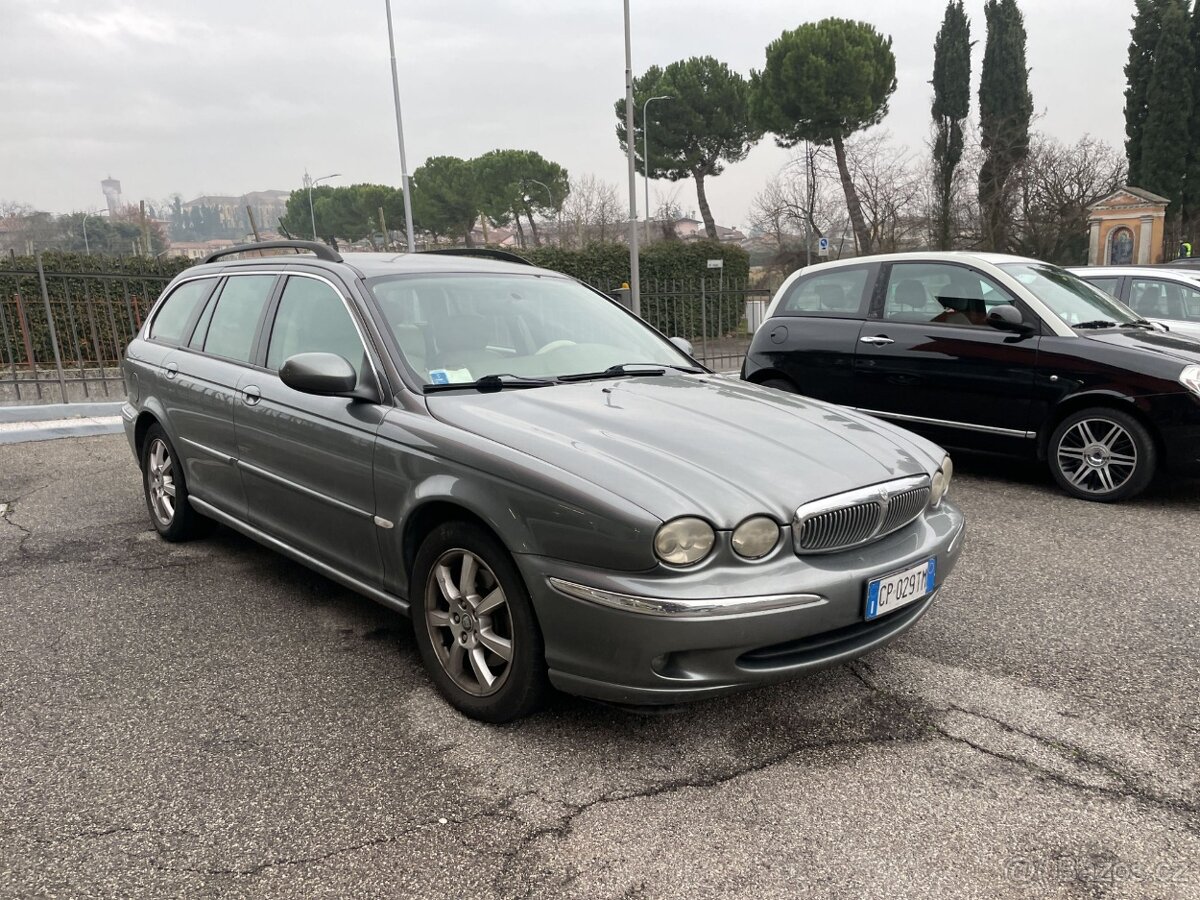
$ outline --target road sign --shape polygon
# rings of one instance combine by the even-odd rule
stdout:
[[[723,269],[723,259],[707,259],[707,268],[712,269]]]
[[[821,237],[818,242],[818,255],[822,257],[827,257],[829,254],[829,238]]]

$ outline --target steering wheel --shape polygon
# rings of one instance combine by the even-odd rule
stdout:
[[[548,343],[536,350],[535,355],[542,355],[563,347],[569,346],[573,346],[577,343],[573,340],[563,339],[559,339]]]

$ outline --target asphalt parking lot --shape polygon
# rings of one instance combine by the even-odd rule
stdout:
[[[0,453],[0,896],[761,898],[788,897],[1200,897],[1200,552],[1200,483],[1158,489],[1136,502],[1111,508],[1068,499],[1032,469],[960,458],[953,495],[969,516],[969,538],[958,569],[929,616],[891,647],[850,666],[665,716],[642,717],[560,696],[545,713],[512,726],[490,727],[465,720],[443,704],[423,676],[405,620],[226,530],[189,545],[165,545],[150,530],[135,464],[122,435],[8,445]]]

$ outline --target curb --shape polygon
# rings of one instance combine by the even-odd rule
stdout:
[[[10,424],[55,421],[73,418],[101,418],[119,416],[123,404],[120,400],[112,402],[93,402],[0,406],[0,424]]]

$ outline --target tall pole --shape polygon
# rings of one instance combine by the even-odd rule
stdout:
[[[631,308],[635,315],[641,315],[640,283],[636,197],[635,139],[633,107],[634,108],[629,0],[624,0],[625,75],[626,83],[626,104],[625,111],[627,142],[627,161],[629,188],[629,211],[628,234],[630,258],[630,274]]]
[[[650,238],[650,219],[651,215],[649,197],[649,183],[650,179],[649,170],[648,131],[649,130],[648,109],[649,104],[656,100],[666,100],[674,99],[666,94],[649,98],[643,103],[643,163],[645,187],[645,200],[646,232],[645,237],[648,245]]]
[[[86,225],[88,214],[84,212],[82,221],[83,233],[85,244],[85,255],[90,256],[90,247],[88,238]]]
[[[312,238],[314,242],[317,241],[317,236],[315,224],[315,215],[312,191],[313,183],[307,169],[304,174],[304,183],[307,191],[310,208],[310,217],[312,232]]]
[[[415,246],[412,216],[410,184],[406,160],[401,111],[401,107],[390,0],[385,0],[395,112],[402,176],[403,201],[406,223],[407,247],[410,253],[415,252]]]

